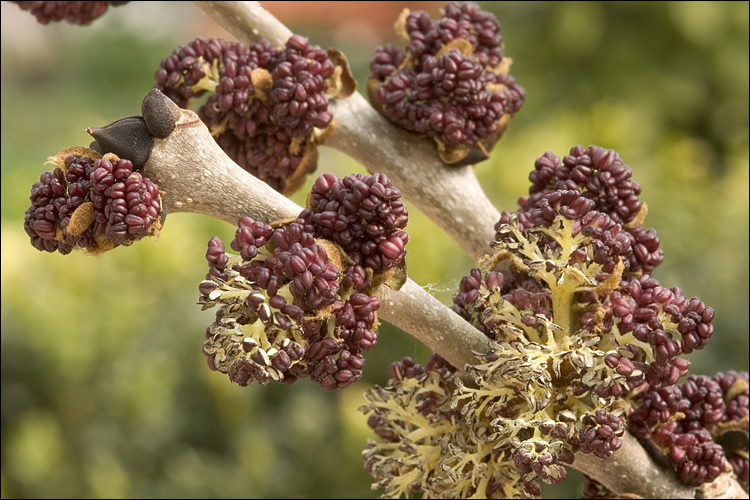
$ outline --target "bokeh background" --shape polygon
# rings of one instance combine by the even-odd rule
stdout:
[[[195,37],[231,37],[190,2],[135,2],[113,9],[86,29],[62,23],[43,26],[10,2],[2,2],[2,487],[2,498],[101,497],[160,498],[375,498],[359,455],[370,433],[358,408],[369,385],[386,383],[388,363],[408,355],[424,362],[428,351],[396,328],[383,325],[378,347],[368,353],[364,379],[342,391],[325,394],[307,380],[290,386],[238,387],[207,367],[201,349],[204,329],[215,315],[196,306],[197,285],[206,272],[205,246],[213,235],[231,241],[235,229],[205,216],[180,214],[169,218],[160,238],[96,257],[40,253],[31,246],[22,226],[31,184],[39,179],[46,158],[67,147],[89,144],[85,129],[138,113],[160,60]],[[650,209],[647,224],[657,229],[667,258],[655,275],[665,287],[679,285],[688,297],[699,296],[716,310],[715,335],[705,350],[690,355],[695,374],[748,367],[748,2],[479,2],[500,19],[507,54],[514,60],[511,72],[527,90],[527,101],[488,161],[477,166],[477,174],[489,197],[502,209],[514,209],[516,198],[525,194],[535,158],[549,149],[562,157],[573,146],[594,144],[616,150],[632,169]],[[436,17],[442,2],[268,2],[266,6],[290,27],[323,47],[336,46],[347,54],[363,89],[375,45],[397,41],[391,25],[403,7],[427,10]],[[472,264],[460,247],[410,205],[409,274],[446,303]],[[323,147],[318,173],[365,172],[363,166],[337,152]],[[582,490],[576,472],[567,483],[544,489],[549,496],[577,498]]]

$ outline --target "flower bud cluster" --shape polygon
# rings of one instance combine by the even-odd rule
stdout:
[[[408,234],[403,230],[408,220],[408,212],[402,201],[400,192],[384,174],[365,175],[361,174],[351,174],[340,180],[334,174],[325,174],[317,179],[312,188],[308,203],[313,212],[313,221],[322,237],[330,240],[341,246],[355,263],[365,268],[370,268],[377,274],[383,273],[398,266],[405,257]]]
[[[232,382],[245,386],[256,380],[262,385],[272,381],[288,384],[307,376],[327,391],[344,387],[360,379],[364,362],[363,352],[376,346],[378,300],[374,295],[375,288],[402,266],[405,252],[390,253],[389,240],[406,242],[407,238],[399,235],[406,222],[406,213],[400,200],[400,194],[382,174],[371,176],[350,176],[341,180],[330,174],[317,179],[311,199],[330,199],[330,203],[314,204],[302,211],[296,219],[271,226],[247,217],[240,219],[231,248],[239,254],[228,254],[220,239],[214,238],[209,242],[207,254],[209,273],[199,287],[199,302],[204,309],[218,306],[216,321],[207,328],[204,349],[210,368],[227,374]],[[326,222],[336,215],[340,234],[355,234],[347,248],[335,241]],[[362,218],[378,229],[366,234],[359,234]],[[379,209],[380,217],[369,217],[365,209],[371,203]],[[349,218],[351,208],[360,215],[355,219]],[[335,206],[338,195],[343,196],[341,206]],[[393,219],[399,223],[392,227],[385,227]],[[378,268],[371,267],[370,262],[379,264]]]
[[[522,228],[527,229],[535,224],[530,218],[530,213],[542,204],[542,200],[553,191],[576,191],[584,198],[592,201],[596,211],[604,213],[624,230],[623,237],[629,238],[632,251],[624,260],[627,270],[633,273],[641,271],[648,274],[663,260],[663,253],[659,248],[659,240],[653,228],[645,229],[642,224],[648,210],[639,198],[641,186],[632,179],[632,169],[623,163],[616,151],[594,146],[584,148],[579,145],[572,148],[562,161],[553,152],[547,152],[538,158],[529,177],[531,184],[529,195],[519,199],[520,210],[516,212]],[[504,211],[495,229],[508,222],[511,212]]]
[[[308,172],[315,168],[313,129],[325,129],[331,123],[332,115],[328,108],[328,100],[334,90],[329,84],[334,76],[335,65],[320,47],[308,44],[307,38],[294,34],[283,48],[274,47],[266,39],[251,45],[219,39],[198,38],[179,48],[163,60],[155,74],[156,87],[182,107],[187,107],[192,98],[211,92],[210,96],[198,110],[198,114],[223,150],[238,164],[279,191],[289,193],[297,189]]]
[[[409,45],[402,51],[389,44],[378,47],[372,61],[369,87],[371,100],[388,119],[409,132],[433,138],[437,143],[443,159],[448,163],[454,163],[466,157],[470,148],[477,146],[489,150],[503,132],[509,119],[519,110],[525,99],[525,92],[508,73],[510,59],[503,57],[499,22],[492,14],[481,10],[475,3],[449,2],[440,20],[431,20],[425,11],[405,12],[396,28],[404,37]]]
[[[748,373],[730,371],[710,377],[698,375],[690,376],[683,384],[663,387],[646,393],[637,399],[638,406],[629,418],[629,427],[635,436],[643,440],[650,440],[669,460],[682,482],[694,486],[713,481],[725,470],[727,463],[731,464],[733,471],[744,488],[748,489]],[[744,437],[738,438],[744,432]]]
[[[12,1],[16,4],[23,10],[28,11],[36,18],[39,23],[45,25],[51,22],[56,22],[65,21],[72,24],[81,25],[88,25],[94,20],[104,15],[110,5],[115,6],[129,3],[126,1]]]
[[[120,245],[129,245],[145,236],[157,234],[161,226],[161,193],[156,184],[138,172],[134,172],[132,162],[109,154],[102,157],[92,150],[81,148],[70,148],[51,158],[50,162],[56,165],[52,171],[43,172],[39,181],[33,184],[30,197],[31,203],[25,214],[24,226],[33,246],[41,251],[69,253],[76,247],[94,253],[105,251]]]
[[[621,447],[628,416],[639,394],[672,386],[687,373],[688,363],[681,355],[703,347],[712,333],[713,311],[696,298],[687,301],[678,287],[666,289],[643,270],[648,265],[637,257],[637,241],[627,229],[642,224],[644,215],[637,184],[630,180],[631,172],[614,153],[593,146],[585,150],[576,146],[563,163],[572,174],[550,186],[555,170],[545,171],[548,179],[542,183],[539,166],[532,176],[532,190],[515,213],[504,212],[498,225],[493,254],[481,258],[477,267],[461,280],[452,309],[492,339],[483,363],[465,367],[472,380],[470,384],[451,374],[438,391],[435,387],[436,372],[404,381],[395,377],[385,389],[376,388],[378,404],[364,408],[370,413],[384,407],[394,421],[421,422],[411,419],[420,399],[415,395],[437,391],[443,398],[428,423],[404,434],[394,430],[390,445],[372,444],[365,456],[382,467],[372,468],[379,485],[406,480],[410,486],[395,493],[421,492],[438,496],[528,496],[537,478],[552,484],[565,479],[565,466],[579,452],[605,459]],[[438,453],[418,449],[410,436],[439,434],[434,443],[458,458],[468,489],[439,492],[452,478]],[[415,467],[398,466],[415,461],[414,449],[424,456]],[[370,425],[381,435],[383,424],[373,420]],[[550,152],[537,161],[537,166],[553,157]]]

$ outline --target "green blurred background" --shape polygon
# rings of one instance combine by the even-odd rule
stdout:
[[[428,350],[388,324],[381,329],[378,348],[368,353],[365,379],[337,393],[324,393],[307,380],[290,386],[238,387],[206,367],[201,348],[204,330],[215,314],[196,307],[197,285],[207,271],[204,256],[208,239],[217,235],[230,242],[234,228],[201,215],[171,215],[158,241],[146,241],[96,257],[40,253],[31,246],[22,226],[31,184],[39,179],[46,158],[67,147],[88,145],[86,130],[138,112],[161,59],[194,37],[229,37],[194,5],[186,2],[133,2],[113,10],[86,29],[66,24],[40,25],[14,5],[2,1],[2,497],[269,498],[374,498],[359,455],[370,433],[358,409],[367,386],[386,383],[388,363],[408,355],[424,362]],[[650,210],[646,225],[657,228],[667,259],[654,275],[665,287],[679,285],[688,297],[699,296],[716,310],[715,335],[705,350],[690,355],[695,373],[748,369],[748,2],[479,2],[498,16],[514,75],[527,91],[527,101],[488,161],[476,168],[488,196],[502,209],[514,209],[516,198],[525,194],[535,158],[549,149],[562,157],[575,144],[614,148],[633,170]],[[269,8],[294,31],[325,47],[333,45],[347,53],[361,85],[367,79],[368,63],[376,45],[396,40],[391,24],[403,6],[437,14],[441,2],[269,2]],[[472,262],[455,243],[410,205],[409,275],[447,303]],[[340,176],[365,169],[340,153],[323,147],[318,173],[333,172]],[[544,490],[551,497],[578,497],[582,488],[573,471],[569,482]]]

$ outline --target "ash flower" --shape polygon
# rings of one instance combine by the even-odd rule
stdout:
[[[370,415],[368,423],[386,443],[371,441],[364,453],[366,466],[387,497],[421,495],[441,497],[525,497],[538,495],[537,479],[553,484],[565,478],[564,465],[572,462],[576,453],[589,453],[604,460],[620,448],[630,412],[638,406],[638,395],[672,386],[687,373],[688,362],[679,355],[703,347],[712,333],[713,311],[696,298],[686,301],[678,287],[666,289],[644,271],[643,262],[634,257],[638,243],[628,230],[643,223],[640,201],[632,196],[641,190],[629,180],[631,172],[614,153],[593,146],[587,150],[575,146],[570,156],[594,158],[587,176],[534,191],[520,202],[521,209],[514,213],[504,212],[498,225],[493,254],[483,257],[461,282],[452,309],[492,339],[483,363],[464,367],[466,375],[433,360],[424,368],[414,368],[405,362],[392,368],[393,378],[386,387],[372,389],[362,410]],[[617,171],[613,181],[632,188],[610,191],[607,172]],[[548,152],[537,165],[554,157]]]
[[[594,202],[596,210],[604,213],[623,228],[625,236],[631,240],[632,252],[624,262],[632,273],[640,271],[650,274],[663,259],[663,253],[659,248],[659,240],[654,229],[645,229],[642,224],[647,212],[647,207],[640,201],[641,185],[632,180],[632,169],[623,163],[617,152],[595,146],[588,147],[574,146],[562,160],[552,152],[547,152],[538,158],[529,177],[531,184],[529,195],[519,199],[520,210],[516,212],[523,228],[531,227],[531,222],[528,217],[531,210],[539,205],[544,197],[553,191],[570,190],[578,191],[582,197]],[[511,212],[504,211],[496,228],[508,222]]]
[[[650,391],[638,398],[638,406],[630,417],[629,427],[635,436],[643,440],[650,440],[659,452],[666,457],[683,482],[696,486],[713,481],[730,465],[741,485],[748,490],[748,372],[719,372],[713,377],[694,375],[678,386],[669,386]]]
[[[383,174],[370,175],[352,174],[340,180],[333,174],[327,174],[318,178],[312,188],[308,203],[313,212],[313,221],[321,236],[335,242],[343,248],[356,264],[371,268],[376,273],[383,273],[398,266],[405,257],[405,245],[408,240],[408,234],[403,229],[406,225],[408,217],[407,209],[401,200],[400,191],[392,185],[389,179]]]
[[[231,381],[244,386],[256,379],[261,385],[273,381],[287,384],[308,376],[326,391],[344,387],[361,378],[365,351],[375,347],[379,302],[373,291],[383,283],[394,284],[389,278],[403,268],[404,249],[396,253],[388,252],[390,240],[405,243],[408,238],[402,229],[406,222],[406,212],[400,200],[400,194],[385,176],[349,176],[341,180],[328,173],[315,183],[311,200],[340,199],[346,203],[312,203],[295,220],[269,225],[245,217],[240,220],[231,247],[240,255],[227,253],[220,239],[211,239],[206,256],[210,270],[199,288],[203,309],[218,306],[216,321],[207,328],[203,349],[211,369],[227,373]],[[358,234],[345,245],[325,239],[331,237],[329,222],[335,219],[340,234]],[[349,203],[356,191],[360,203],[378,211],[382,219],[367,217],[364,208]],[[361,217],[378,230],[363,234]],[[386,249],[383,255],[373,252],[365,253],[370,259],[361,257],[365,249],[376,250],[382,247]],[[382,221],[398,220],[398,224],[386,227]],[[353,207],[357,217],[349,218]]]
[[[69,23],[82,26],[90,24],[91,22],[105,14],[110,6],[116,6],[127,4],[127,1],[11,1],[16,4],[23,10],[29,11],[36,19],[41,24],[47,25],[51,22],[56,22],[65,21]]]
[[[440,20],[431,20],[426,12],[405,10],[395,26],[408,44],[403,51],[390,44],[378,47],[372,60],[368,92],[376,108],[393,123],[411,133],[432,138],[436,142],[441,159],[447,164],[457,164],[465,160],[473,163],[477,158],[486,159],[487,153],[502,135],[510,118],[519,110],[525,99],[525,92],[508,73],[511,60],[503,56],[500,25],[495,17],[471,2],[461,3],[449,2]]]
[[[239,165],[280,192],[290,194],[300,187],[308,173],[315,169],[317,158],[315,129],[324,130],[331,124],[332,115],[328,108],[329,99],[342,94],[343,80],[349,80],[341,65],[334,64],[328,53],[299,35],[293,35],[282,48],[272,46],[266,39],[251,45],[219,39],[196,39],[178,48],[168,57],[163,59],[155,75],[156,87],[182,107],[187,107],[192,99],[210,91],[210,96],[198,110],[198,114],[223,150]]]
[[[152,181],[133,169],[131,161],[109,154],[102,156],[95,151],[87,148],[69,148],[50,158],[49,163],[55,165],[55,169],[43,173],[31,189],[31,204],[25,214],[24,226],[33,246],[41,251],[68,253],[77,248],[96,254],[121,245],[129,245],[145,236],[158,235],[161,225],[161,203],[162,193]]]

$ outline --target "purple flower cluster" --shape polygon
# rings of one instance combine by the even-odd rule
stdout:
[[[410,12],[403,27],[409,45],[402,51],[389,44],[378,47],[371,62],[371,87],[377,89],[370,95],[387,118],[407,131],[434,138],[443,148],[471,147],[502,132],[509,118],[519,110],[525,99],[525,92],[507,72],[510,60],[503,57],[499,23],[495,17],[471,2],[461,4],[452,1],[446,5],[443,16],[437,20],[431,20],[425,11]]]
[[[647,209],[639,198],[641,186],[632,179],[632,171],[615,152],[594,146],[574,146],[562,160],[549,151],[536,160],[528,196],[520,198],[517,212],[504,211],[496,227],[495,256],[486,259],[462,280],[452,308],[499,344],[516,342],[520,335],[573,360],[569,351],[590,359],[581,371],[574,362],[552,361],[552,385],[564,384],[575,398],[596,397],[618,411],[601,408],[578,417],[574,435],[561,439],[578,451],[605,458],[622,445],[620,437],[627,426],[641,440],[650,440],[670,461],[682,482],[694,486],[715,480],[729,461],[742,484],[747,485],[747,440],[724,439],[725,434],[747,426],[747,374],[720,374],[715,377],[691,376],[680,386],[677,381],[688,375],[689,362],[682,355],[704,347],[712,335],[714,311],[697,298],[687,299],[679,287],[664,288],[650,274],[664,259],[655,230],[642,227]],[[543,480],[550,474],[541,456],[528,451],[518,470],[533,471]],[[609,494],[588,477],[585,497],[594,498]],[[603,357],[573,347],[582,338],[585,345],[599,346]],[[563,423],[574,415],[561,412],[557,419]],[[517,412],[506,412],[505,418],[518,418]]]
[[[565,480],[567,476],[563,464],[571,464],[574,460],[574,453],[568,449],[562,449],[560,453],[551,452],[548,445],[542,441],[529,446],[523,446],[512,452],[513,462],[520,476],[524,479],[526,490],[532,490],[540,487],[535,480],[540,479],[546,483],[557,484]],[[529,486],[536,484],[536,488]]]
[[[503,300],[507,301],[523,312],[521,320],[524,324],[533,328],[541,327],[540,316],[552,320],[552,299],[550,291],[540,283],[530,277],[519,274],[509,270],[494,270],[483,273],[480,268],[473,268],[468,275],[461,279],[458,292],[454,294],[452,310],[473,323],[477,328],[489,337],[494,339],[496,330],[502,325],[498,318],[489,318],[490,303],[485,304],[480,298],[483,289],[501,292]],[[486,317],[486,321],[471,321],[480,317]]]
[[[473,48],[476,59],[482,66],[497,67],[503,60],[502,46],[503,40],[499,33],[501,26],[493,14],[481,10],[478,5],[472,2],[449,2],[445,7],[442,17],[437,20],[431,20],[426,12],[418,11],[411,13],[406,20],[405,28],[410,40],[407,49],[407,53],[420,60],[437,52],[442,48],[457,39],[467,40]]]
[[[104,15],[110,5],[116,6],[128,3],[127,1],[12,1],[16,4],[23,10],[28,11],[36,18],[39,23],[45,25],[51,22],[56,22],[65,21],[72,24],[81,25],[88,25],[94,20]]]
[[[212,93],[197,112],[211,131],[219,145],[235,162],[279,191],[287,193],[295,190],[309,169],[315,167],[302,160],[315,149],[311,142],[314,128],[324,129],[331,123],[332,115],[328,108],[328,79],[334,74],[334,65],[324,50],[308,43],[307,38],[294,34],[283,48],[274,47],[266,39],[251,45],[219,39],[198,38],[179,48],[163,60],[155,74],[156,87],[182,107],[187,107],[192,98],[202,96],[207,90]]]
[[[627,272],[636,273],[640,271],[650,274],[663,259],[663,253],[659,248],[659,240],[653,228],[645,229],[641,222],[646,210],[639,198],[641,186],[632,179],[632,169],[623,163],[616,151],[594,146],[574,146],[562,161],[553,152],[547,152],[538,158],[529,177],[531,184],[529,195],[518,199],[520,210],[515,213],[522,228],[527,229],[536,225],[531,219],[531,213],[544,207],[546,196],[556,191],[576,191],[584,198],[593,202],[593,210],[605,214],[612,222],[603,222],[611,226],[613,222],[620,226],[620,238],[627,238],[629,250],[623,256]],[[511,213],[505,210],[495,229],[509,221]]]
[[[211,368],[226,373],[233,382],[244,386],[255,380],[262,384],[273,381],[289,384],[301,378],[310,378],[326,390],[342,388],[360,379],[364,362],[363,352],[376,346],[378,299],[372,295],[380,277],[392,266],[400,266],[405,254],[402,247],[398,254],[377,250],[382,247],[389,251],[389,239],[405,243],[407,238],[398,234],[406,223],[406,213],[400,200],[400,194],[385,176],[350,176],[342,180],[329,174],[318,179],[310,198],[330,200],[302,211],[296,220],[273,227],[247,217],[240,219],[231,248],[240,255],[226,253],[224,245],[218,237],[210,240],[206,256],[210,271],[199,287],[201,304],[206,308],[219,305],[216,321],[207,328],[204,350]],[[336,214],[342,215],[337,227],[341,234],[355,234],[347,246],[329,241],[331,234],[327,221]],[[374,229],[365,235],[359,231],[362,218]],[[364,207],[379,208],[380,218],[369,217]],[[353,192],[366,195],[354,205]],[[347,210],[361,214],[355,219],[349,219]]]
[[[606,364],[625,377],[621,383],[616,383],[606,390],[618,396],[626,392],[637,389],[641,391],[651,387],[671,386],[688,373],[689,361],[678,356],[704,347],[713,332],[712,320],[715,312],[697,298],[685,299],[679,286],[668,289],[661,287],[657,281],[648,275],[621,282],[621,286],[603,301],[604,310],[603,323],[608,328],[616,328],[620,335],[631,335],[640,342],[622,346],[615,352],[610,352],[605,359]],[[650,346],[650,354],[642,347],[644,343]],[[681,335],[680,342],[674,339],[675,334]]]
[[[638,198],[640,186],[631,179],[632,170],[623,164],[616,152],[593,146],[586,149],[576,145],[562,161],[549,152],[538,159],[530,177],[532,184],[529,196],[519,199],[520,210],[514,213],[504,211],[496,227],[496,246],[517,247],[521,236],[535,239],[540,258],[562,251],[560,243],[548,234],[554,223],[562,218],[571,222],[571,236],[588,239],[588,244],[571,250],[567,263],[582,266],[589,262],[597,267],[592,277],[599,290],[581,290],[575,295],[581,309],[580,326],[592,332],[603,329],[616,332],[618,349],[608,353],[604,361],[624,379],[597,389],[601,395],[623,396],[627,392],[676,383],[679,378],[687,374],[688,361],[677,356],[703,348],[713,332],[713,311],[697,298],[686,300],[679,287],[664,288],[648,274],[663,258],[654,229],[643,230],[639,216],[644,206]],[[487,270],[484,278],[476,268],[462,283],[454,299],[454,310],[469,320],[485,307],[477,303],[480,288],[497,289],[503,298],[521,311],[523,324],[537,328],[540,316],[552,320],[551,287],[532,273],[507,269]],[[485,332],[496,330],[498,325],[485,323],[478,326]],[[640,342],[636,344],[618,340],[631,335]],[[645,240],[636,235],[648,235]]]
[[[585,415],[583,419],[583,425],[578,434],[573,441],[580,449],[582,453],[590,453],[602,459],[608,458],[611,454],[622,446],[622,442],[621,437],[625,430],[626,426],[625,417],[614,415],[602,409],[598,409],[592,414]]]
[[[31,203],[25,214],[24,227],[34,247],[42,251],[68,253],[74,248],[82,248],[95,253],[107,250],[118,245],[129,245],[145,236],[158,232],[161,224],[161,195],[157,185],[134,170],[131,161],[108,155],[97,160],[93,151],[87,156],[64,153],[52,161],[60,164],[51,171],[43,172],[39,181],[33,184],[30,197]]]
[[[408,212],[401,199],[401,193],[384,174],[367,175],[359,174],[351,174],[339,180],[334,174],[325,174],[317,179],[312,188],[308,203],[312,213],[312,219],[321,237],[331,240],[341,246],[357,265],[371,269],[376,273],[383,273],[397,266],[405,257],[408,234],[403,230],[408,220]]]
[[[521,441],[518,469],[527,480],[533,475],[550,483],[558,479],[556,468],[566,452],[579,451],[604,459],[620,448],[627,424],[627,408],[637,407],[639,395],[674,391],[676,382],[688,373],[689,362],[680,356],[704,347],[713,333],[713,310],[697,298],[686,299],[679,287],[664,288],[649,274],[663,259],[655,232],[642,227],[646,209],[638,197],[641,187],[631,179],[632,173],[615,152],[597,147],[574,147],[562,161],[549,152],[537,159],[528,196],[519,199],[520,210],[512,213],[505,210],[496,226],[495,254],[484,258],[461,282],[452,309],[500,345],[486,356],[489,363],[495,362],[503,373],[521,381],[537,366],[527,389],[539,401],[555,400],[565,408],[564,397],[596,401],[586,413],[581,405],[559,412],[556,419],[538,427],[549,440],[544,446]],[[702,473],[685,464],[684,479],[714,477],[720,448],[706,432],[703,437],[682,438],[685,446],[702,446],[693,455]],[[508,351],[514,351],[529,365],[518,373],[508,367]],[[508,419],[524,418],[517,402],[497,414]],[[672,428],[664,436],[675,435]],[[559,446],[554,454],[547,450]],[[681,459],[692,460],[683,453]]]
[[[574,297],[580,309],[580,327],[592,332],[602,330],[614,332],[617,348],[607,353],[604,363],[623,378],[595,388],[599,395],[620,397],[632,391],[675,384],[679,378],[686,375],[689,363],[679,356],[703,348],[713,332],[712,322],[714,311],[697,298],[686,300],[679,287],[663,288],[649,273],[664,259],[655,230],[642,227],[645,207],[639,199],[640,186],[631,179],[632,170],[622,162],[616,152],[593,146],[586,148],[575,146],[562,162],[549,151],[538,159],[530,176],[532,184],[528,196],[519,199],[520,209],[513,213],[504,210],[496,227],[496,245],[515,249],[523,238],[534,239],[541,260],[564,250],[550,232],[561,218],[570,221],[571,237],[586,238],[588,243],[570,250],[567,265],[588,266],[593,272],[593,290],[579,290]],[[526,326],[538,328],[540,316],[553,320],[551,286],[533,273],[501,269],[488,269],[483,277],[478,268],[463,280],[454,300],[454,310],[467,319],[476,318],[487,307],[478,302],[480,288],[497,289],[503,298],[520,311],[522,321]],[[498,330],[497,317],[485,315],[485,320],[477,326],[486,333]],[[631,336],[640,341],[632,344],[625,339]],[[554,266],[549,260],[544,266]]]
[[[638,398],[638,406],[630,416],[629,423],[631,432],[640,439],[653,441],[659,451],[667,456],[682,482],[695,486],[715,480],[725,470],[725,460],[730,463],[740,483],[747,489],[748,485],[748,461],[747,432],[748,410],[748,373],[729,371],[712,377],[697,375],[691,376],[683,383],[677,386],[673,385],[650,391]],[[722,437],[731,432],[745,432],[745,438],[737,443]]]

